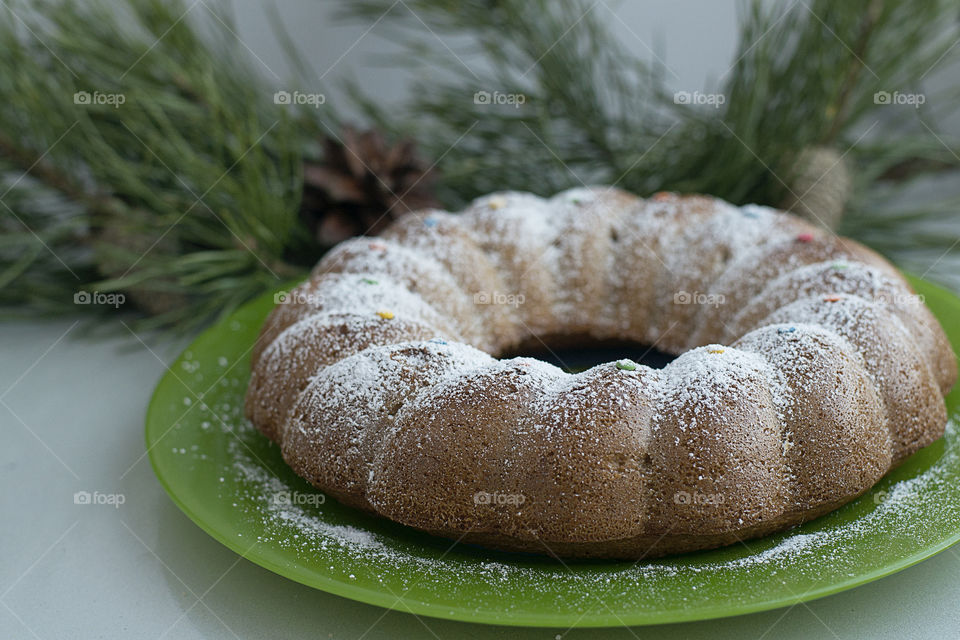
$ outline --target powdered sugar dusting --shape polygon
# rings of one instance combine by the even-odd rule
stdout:
[[[771,540],[747,541],[738,552],[728,553],[724,559],[713,559],[711,554],[698,554],[637,563],[608,563],[602,571],[569,571],[568,565],[545,559],[531,567],[528,556],[518,555],[513,563],[507,554],[489,554],[468,545],[456,548],[445,563],[428,554],[421,555],[388,533],[377,533],[359,526],[337,522],[340,516],[327,513],[327,505],[317,510],[275,499],[277,495],[288,495],[302,485],[288,483],[271,474],[238,440],[228,443],[231,458],[223,472],[234,475],[243,488],[239,496],[247,517],[257,519],[264,529],[260,541],[293,551],[306,562],[332,552],[339,563],[371,566],[374,571],[387,575],[415,568],[417,584],[442,591],[455,588],[456,581],[479,581],[495,589],[519,583],[530,589],[541,583],[555,589],[558,583],[587,592],[600,586],[612,590],[642,594],[675,585],[706,582],[711,575],[760,571],[759,576],[795,572],[822,579],[825,566],[831,566],[835,575],[860,575],[863,556],[848,553],[848,548],[874,544],[876,531],[902,531],[905,540],[920,534],[914,530],[919,518],[932,516],[960,518],[960,505],[936,497],[952,479],[958,460],[958,449],[951,447],[939,462],[923,472],[872,491],[858,503],[845,508],[857,516],[820,519],[813,530],[788,532]],[[956,425],[952,423],[947,435],[949,442],[956,442]],[[696,594],[686,590],[684,597],[694,599]],[[563,606],[576,606],[567,600]]]

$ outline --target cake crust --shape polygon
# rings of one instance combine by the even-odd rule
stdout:
[[[287,464],[315,486],[341,502],[434,534],[496,548],[560,556],[637,559],[721,546],[782,530],[827,513],[864,493],[895,465],[942,435],[947,419],[943,398],[957,379],[957,362],[942,329],[897,270],[877,254],[849,239],[838,238],[783,212],[757,206],[736,207],[715,198],[662,193],[645,200],[611,187],[569,189],[549,199],[510,191],[480,198],[459,215],[434,210],[407,214],[376,239],[358,238],[339,245],[270,313],[254,351],[245,412],[254,425],[279,444]],[[679,357],[660,370],[621,360],[572,374],[534,358],[506,356],[532,344],[552,345],[585,340],[645,344]]]

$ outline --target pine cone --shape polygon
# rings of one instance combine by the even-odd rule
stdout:
[[[788,175],[789,192],[781,207],[827,229],[836,229],[842,216],[851,191],[852,181],[849,169],[844,158],[835,149],[824,147],[806,147],[799,153]]]
[[[345,127],[339,140],[328,136],[323,140],[324,156],[321,163],[306,163],[304,167],[304,188],[301,213],[321,245],[330,246],[356,235],[377,235],[394,219],[408,212],[434,207],[438,204],[433,194],[434,172],[418,158],[414,142],[406,139],[390,147],[376,129],[360,132],[351,127]]]

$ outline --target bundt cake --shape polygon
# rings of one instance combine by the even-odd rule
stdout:
[[[830,511],[862,494],[895,465],[941,436],[947,419],[943,397],[956,380],[957,361],[941,328],[898,271],[871,250],[784,213],[760,206],[736,207],[711,197],[659,193],[646,201],[611,187],[573,189],[547,199],[524,193],[499,193],[478,199],[462,213],[422,211],[397,220],[381,237],[347,240],[324,257],[306,282],[280,297],[254,349],[246,412],[253,424],[281,446],[283,457],[300,476],[344,503],[431,533],[496,548],[575,557],[640,558],[725,545],[789,527]],[[661,370],[621,359],[574,374],[521,354],[532,345],[610,341],[654,346],[677,357]]]

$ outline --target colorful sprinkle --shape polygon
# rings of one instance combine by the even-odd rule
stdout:
[[[755,212],[741,209],[741,212],[743,216],[749,218],[754,219],[758,218],[758,216]]]
[[[368,246],[370,250],[379,251],[387,251],[387,246],[382,243],[376,242],[371,242]]]
[[[714,348],[712,349],[708,349],[708,353],[715,354],[721,354],[725,352],[725,348]]]
[[[828,296],[824,297],[824,301],[829,302],[836,302],[841,300],[840,296],[833,295],[835,296]]]
[[[814,238],[813,234],[809,233],[802,233],[796,236],[796,241],[803,243],[807,243],[812,242]]]
[[[628,359],[625,359],[617,361],[616,366],[618,369],[626,371],[634,371],[637,369],[638,365],[634,362]]]
[[[393,319],[396,315],[392,312],[387,310],[381,310],[376,313],[381,318],[387,320]]]
[[[423,220],[423,225],[428,228],[432,228],[436,226],[437,225],[437,221],[435,219],[431,218],[427,218]]]
[[[844,263],[837,262],[832,265],[833,270],[844,270],[848,268],[849,266],[848,264]]]
[[[488,206],[491,209],[496,210],[502,208],[507,202],[502,198],[494,198],[489,201]]]
[[[366,284],[371,285],[376,285],[380,283],[376,280],[371,278],[362,278],[361,281]]]
[[[447,341],[437,338],[435,338],[428,341],[431,343],[442,345],[448,345]]]
[[[786,328],[778,328],[777,331],[778,334],[785,334],[792,333],[796,331],[796,327],[790,327]]]
[[[661,191],[653,194],[652,199],[656,201],[662,201],[670,199],[672,195],[671,192]]]

